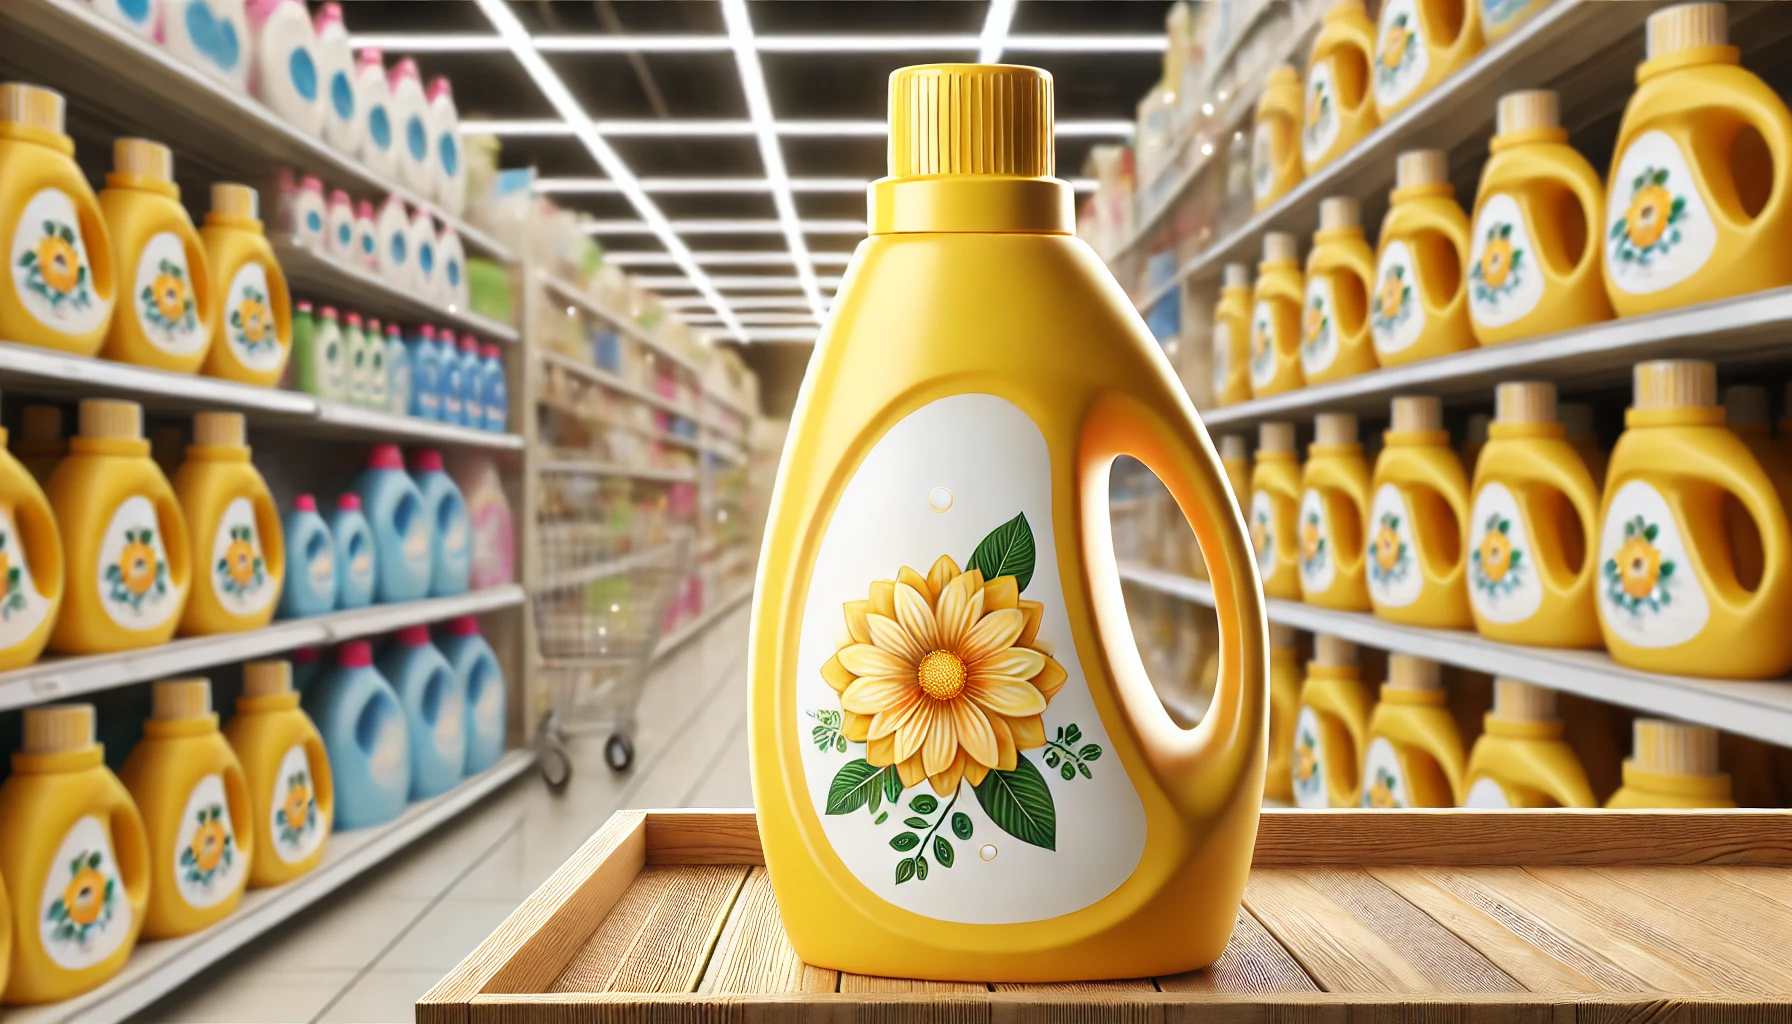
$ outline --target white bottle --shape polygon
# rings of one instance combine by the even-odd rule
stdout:
[[[427,208],[419,206],[413,211],[408,231],[409,245],[413,263],[412,281],[417,294],[432,300],[440,300],[440,273],[438,243],[432,218]]]
[[[436,170],[435,184],[432,194],[440,205],[453,216],[460,216],[464,212],[466,193],[466,170],[457,110],[455,106],[449,81],[446,77],[438,76],[430,81],[427,91],[430,133]]]
[[[365,349],[365,361],[364,404],[370,408],[386,412],[388,406],[389,383],[383,329],[380,319],[369,318],[362,337]]]
[[[138,34],[148,38],[156,38],[161,29],[161,0],[92,0],[94,8],[114,20],[124,25]]]
[[[371,272],[379,272],[378,253],[378,233],[375,212],[371,201],[363,200],[356,203],[354,221],[354,260],[358,265]]]
[[[298,189],[290,195],[291,205],[289,227],[301,245],[315,252],[324,252],[326,248],[327,224],[327,210],[323,183],[317,176],[307,175],[301,181]]]
[[[320,135],[324,116],[324,101],[317,57],[317,42],[310,16],[302,0],[250,0],[247,10],[253,40],[254,93],[276,114],[307,134]]]
[[[162,18],[162,45],[178,58],[221,80],[239,92],[247,90],[250,43],[244,0],[166,0]]]
[[[348,42],[348,35],[340,5],[331,0],[320,7],[312,23],[316,37],[319,74],[324,103],[323,137],[328,144],[345,154],[358,155],[365,133],[366,113],[356,76],[354,56]]]
[[[345,191],[339,189],[332,192],[329,205],[326,232],[326,250],[331,257],[345,263],[358,264],[356,244],[356,219],[354,206],[349,196]]]
[[[362,162],[375,174],[390,180],[397,175],[398,151],[396,127],[391,107],[391,98],[381,52],[373,47],[360,50],[355,76],[360,98],[366,110],[366,129],[359,152]]]
[[[416,62],[411,57],[400,58],[390,73],[388,84],[391,95],[390,107],[398,153],[398,181],[417,196],[427,198],[433,194],[436,161],[430,150],[429,111]]]
[[[369,354],[362,319],[358,312],[349,312],[344,316],[342,329],[343,349],[348,371],[348,392],[346,398],[351,404],[366,406],[368,399]]]
[[[395,194],[387,198],[381,207],[376,222],[376,253],[378,272],[385,281],[394,287],[408,290],[414,286],[414,260],[411,253],[409,228],[410,220],[404,205]]]
[[[469,288],[464,250],[458,234],[452,226],[445,224],[438,238],[436,256],[438,267],[439,295],[442,302],[452,313],[467,309],[469,305]]]

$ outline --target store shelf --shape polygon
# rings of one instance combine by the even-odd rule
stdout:
[[[515,343],[520,335],[514,327],[467,310],[444,305],[413,290],[394,285],[369,270],[318,253],[290,238],[275,238],[274,249],[291,290],[317,300],[388,320],[419,321],[449,325],[458,331],[469,332],[481,339]]]
[[[510,750],[493,767],[440,796],[411,805],[395,820],[382,826],[333,834],[328,840],[322,860],[313,871],[284,886],[247,892],[238,910],[213,927],[185,938],[140,943],[120,974],[91,993],[62,1002],[28,1008],[8,1007],[6,1024],[109,1024],[129,1019],[217,963],[242,952],[247,945],[326,898],[440,826],[459,817],[528,770],[536,763],[534,750]]]
[[[570,374],[595,383],[620,393],[633,397],[678,416],[695,420],[696,414],[692,409],[660,395],[644,387],[630,383],[612,372],[558,353],[540,351],[538,356],[546,366],[556,367]]]
[[[318,401],[318,418],[320,433],[334,427],[347,435],[371,435],[384,440],[414,444],[432,444],[514,451],[524,448],[524,439],[518,434],[500,433],[433,421],[419,417],[396,414],[338,402]]]
[[[716,602],[688,622],[663,637],[652,655],[652,661],[664,658],[743,602],[751,595],[753,588],[749,585],[740,588],[727,597]]]
[[[693,482],[696,478],[695,471],[646,468],[631,468],[603,462],[575,459],[546,459],[540,464],[539,472],[543,474],[609,476],[668,482]]]
[[[1327,633],[1382,650],[1409,654],[1486,673],[1508,677],[1653,714],[1706,725],[1782,746],[1792,746],[1792,681],[1750,682],[1716,681],[1644,672],[1620,666],[1603,652],[1557,650],[1498,643],[1465,631],[1433,630],[1393,624],[1366,613],[1332,611],[1286,600],[1267,600],[1269,620],[1303,630]],[[1126,581],[1210,607],[1214,604],[1210,583],[1177,574],[1138,566],[1122,566],[1120,575]]]
[[[664,559],[671,550],[677,546],[677,542],[668,542],[645,550],[616,558],[598,562],[575,569],[547,575],[535,588],[537,592],[588,585],[597,581],[622,575]]]
[[[618,330],[693,373],[700,369],[693,362],[636,324],[632,319],[596,301],[578,287],[554,277],[542,275],[544,287],[553,295],[590,315],[608,322]]]
[[[112,654],[48,659],[24,668],[0,673],[0,712],[150,680],[171,677],[211,667],[267,657],[298,648],[338,643],[350,639],[389,632],[409,625],[433,623],[465,615],[481,614],[522,604],[525,595],[521,586],[510,585],[457,596],[344,611],[317,617],[276,622],[263,629],[239,633],[179,639],[160,646]]]

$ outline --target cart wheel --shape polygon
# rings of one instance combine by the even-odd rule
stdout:
[[[627,770],[632,763],[634,753],[632,742],[625,733],[613,733],[607,740],[604,748],[605,760],[612,770],[619,773]]]
[[[556,792],[564,790],[570,780],[572,773],[572,765],[564,748],[558,740],[550,738],[542,741],[538,754],[538,765],[542,778],[549,788]]]

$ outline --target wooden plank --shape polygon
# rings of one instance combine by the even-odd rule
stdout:
[[[1287,951],[1248,910],[1241,906],[1232,936],[1221,958],[1208,968],[1156,979],[1158,987],[1163,992],[1247,992],[1320,991],[1319,987]]]
[[[1270,868],[1251,871],[1243,902],[1314,980],[1328,991],[1418,993],[1438,990],[1436,986],[1398,947],[1357,916],[1312,887],[1299,868]]]
[[[989,987],[992,991],[1005,992],[1082,993],[1096,995],[1136,992],[1153,992],[1157,990],[1153,980],[1149,978],[1125,979],[1040,983],[992,983]]]
[[[755,813],[750,810],[698,810],[656,810],[647,812],[647,863],[656,865],[711,864],[763,865],[764,859]]]
[[[1405,959],[1430,981],[1434,990],[1481,993],[1524,991],[1524,987],[1468,944],[1359,867],[1297,868],[1309,886],[1363,923],[1392,946],[1402,951]]]
[[[763,867],[755,867],[749,872],[697,990],[706,993],[745,993],[834,992],[838,986],[838,972],[804,964],[792,948],[779,915],[769,878]]]
[[[888,978],[839,972],[839,992],[845,993],[879,994],[910,993],[989,993],[988,985],[977,983],[928,981],[911,979]]]
[[[695,988],[749,868],[737,865],[686,867],[646,867],[611,915],[554,981],[549,991],[689,992]]]
[[[1792,872],[1760,867],[1740,867],[1724,866],[1707,870],[1711,875],[1746,889],[1786,907],[1792,907]]]

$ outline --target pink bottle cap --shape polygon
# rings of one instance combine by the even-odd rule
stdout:
[[[295,663],[308,665],[316,663],[319,659],[319,650],[314,647],[305,647],[292,651],[291,660]]]
[[[319,177],[312,175],[307,175],[302,178],[300,182],[300,187],[301,191],[309,193],[316,193],[321,197],[324,191],[323,183]]]
[[[407,220],[409,219],[403,203],[398,196],[394,194],[387,197],[382,204],[381,209],[382,216],[386,207],[396,206],[400,215]]]
[[[345,27],[343,12],[341,6],[333,0],[329,0],[320,7],[314,19],[314,31],[321,36],[326,28]]]
[[[500,359],[501,355],[499,346],[495,344],[488,344],[483,347],[482,355],[489,359]]]
[[[370,469],[383,470],[403,470],[403,462],[400,450],[396,444],[385,443],[375,445],[370,453],[368,465]]]
[[[308,512],[317,512],[317,507],[315,498],[313,494],[306,493],[296,496],[294,503],[294,507],[297,511]]]
[[[381,321],[376,318],[369,318],[366,322],[366,330],[373,335],[378,336],[382,334]]]
[[[361,511],[361,501],[357,493],[349,492],[337,497],[337,509],[341,511]]]
[[[319,310],[319,316],[327,320],[334,321],[338,320],[339,316],[339,312],[334,306],[328,305],[324,305]]]
[[[344,643],[337,649],[337,660],[340,667],[348,669],[364,668],[372,665],[372,655],[371,644],[365,640],[352,640]]]
[[[477,618],[473,616],[463,616],[449,620],[445,625],[449,634],[455,636],[479,636],[479,631]]]
[[[331,191],[330,200],[330,205],[332,209],[338,206],[347,206],[352,208],[352,199],[345,190],[339,189]]]
[[[402,330],[395,322],[386,326],[386,335],[390,338],[402,340]]]
[[[452,98],[451,86],[448,78],[444,76],[436,76],[429,81],[426,95],[428,100],[433,103],[439,97],[445,97]]]
[[[395,92],[401,82],[407,79],[421,83],[421,77],[415,60],[407,56],[399,60],[390,71],[389,78],[390,85]]]
[[[352,327],[359,329],[362,324],[362,318],[358,312],[348,312],[345,317],[345,323]]]
[[[295,307],[298,312],[308,314],[312,312],[313,306],[311,302],[307,300],[300,300],[295,303]]]
[[[444,462],[441,450],[432,448],[424,448],[413,451],[414,472],[427,472],[443,470]]]
[[[379,67],[384,71],[383,60],[383,53],[380,49],[373,47],[364,47],[359,52],[357,58],[358,68],[365,68],[369,66]]]
[[[370,200],[362,200],[357,202],[355,209],[357,218],[371,221],[374,217],[375,210],[373,204]]]
[[[471,336],[463,336],[460,345],[461,352],[470,353],[476,355],[479,353],[479,344],[476,339]]]
[[[417,330],[419,337],[426,341],[434,341],[436,334],[434,327],[431,325],[425,324],[419,326]]]
[[[398,642],[403,645],[412,647],[430,644],[430,636],[428,626],[419,624],[405,627],[399,630],[395,635]]]
[[[457,348],[457,344],[455,332],[447,328],[441,328],[438,333],[439,340],[451,350]]]

